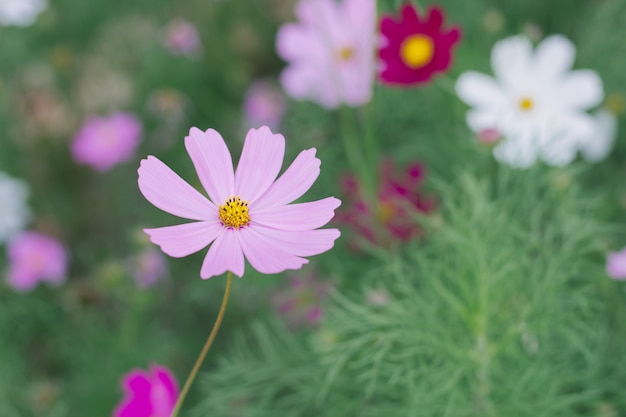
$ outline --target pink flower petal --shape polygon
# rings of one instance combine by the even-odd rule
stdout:
[[[312,185],[319,176],[321,161],[315,157],[316,149],[312,148],[301,152],[290,166],[269,188],[254,204],[255,209],[260,210],[269,206],[281,206],[290,203],[303,195]]]
[[[210,248],[203,262],[201,270],[201,279],[207,279],[222,274],[227,271],[231,271],[240,278],[244,274],[244,259],[242,249],[238,236],[243,229],[239,230],[229,229],[220,234]]]
[[[322,200],[298,204],[293,204],[277,207],[268,207],[262,210],[255,210],[251,207],[250,215],[253,222],[261,224],[265,226],[281,230],[299,231],[316,229],[325,225],[333,218],[335,209],[340,206],[341,201],[333,197],[329,197]]]
[[[152,389],[150,395],[150,399],[153,409],[153,415],[166,417],[170,416],[175,406],[178,395],[176,380],[172,373],[166,368],[158,366],[153,366],[151,370],[152,376]]]
[[[151,385],[149,380],[145,373],[139,370],[134,370],[124,377],[122,384],[124,390],[126,394],[126,398],[117,406],[113,413],[113,417],[152,417],[152,407],[150,403],[150,395]]]
[[[329,250],[334,246],[334,241],[342,235],[338,229],[326,229],[302,231],[287,231],[274,229],[261,226],[255,226],[254,231],[268,241],[269,241],[280,250],[295,256],[302,257],[314,256]]]
[[[217,131],[210,129],[204,132],[194,127],[190,129],[189,136],[185,137],[185,145],[189,155],[192,160],[201,182],[214,204],[219,205],[223,204],[227,198],[234,195],[234,174],[231,155],[222,137]]]
[[[194,220],[207,220],[212,218],[217,209],[211,202],[181,178],[162,162],[153,156],[149,156],[141,162],[138,172],[139,176],[138,185],[145,198],[158,208],[171,214],[181,217]]]
[[[148,234],[152,242],[160,246],[164,253],[177,258],[187,256],[200,250],[206,247],[217,238],[219,234],[225,231],[224,227],[216,218],[214,220],[190,223],[166,227],[147,229],[143,231]]]
[[[241,245],[246,258],[255,269],[264,274],[272,274],[281,272],[288,269],[300,269],[309,260],[292,255],[270,238],[259,232],[259,229],[266,229],[261,226],[241,228],[239,236]]]
[[[238,164],[235,176],[235,187],[236,195],[241,196],[242,199],[252,203],[267,190],[274,181],[282,166],[285,148],[285,141],[283,136],[279,134],[273,134],[268,127],[264,126],[259,129],[250,129],[246,137],[240,160]]]

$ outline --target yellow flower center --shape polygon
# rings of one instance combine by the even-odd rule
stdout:
[[[339,61],[343,61],[343,62],[351,60],[354,56],[355,52],[353,48],[346,46],[344,46],[337,51],[337,57]]]
[[[534,103],[532,99],[528,97],[522,97],[519,101],[518,103],[521,110],[527,112],[533,109],[534,105]]]
[[[424,66],[430,62],[434,54],[435,49],[434,44],[431,38],[425,35],[417,34],[418,35],[413,35],[404,40],[400,49],[400,55],[405,64],[412,69],[416,69]]]
[[[247,225],[250,221],[248,205],[248,201],[242,201],[239,196],[234,196],[227,199],[224,205],[219,205],[219,218],[225,227],[239,228]]]

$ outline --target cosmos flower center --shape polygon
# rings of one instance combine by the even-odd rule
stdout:
[[[218,205],[219,219],[225,227],[240,229],[239,228],[247,225],[250,221],[248,205],[248,201],[244,201],[238,196],[230,196],[223,205]]]
[[[525,97],[520,98],[518,103],[519,107],[522,111],[527,112],[531,111],[534,107],[534,101],[530,98],[525,96]]]
[[[344,62],[349,61],[354,57],[355,53],[355,52],[354,48],[347,46],[345,46],[338,49],[336,54],[339,61]]]
[[[417,34],[409,37],[403,41],[400,50],[400,55],[404,63],[409,67],[413,69],[416,69],[424,66],[430,62],[434,54],[434,44],[431,38],[425,35]]]

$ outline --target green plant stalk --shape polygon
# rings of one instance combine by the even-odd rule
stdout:
[[[190,374],[189,375],[178,398],[174,409],[170,417],[177,417],[188,392],[209,350],[212,345],[222,322],[228,302],[232,283],[232,272],[229,271],[228,273],[225,291],[220,309],[217,318],[208,338],[199,355]]]

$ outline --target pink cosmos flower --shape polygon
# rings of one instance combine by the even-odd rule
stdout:
[[[136,284],[139,288],[147,288],[152,286],[167,275],[167,268],[166,261],[161,252],[154,248],[150,248],[138,254],[131,259],[131,269],[132,275]]]
[[[8,284],[17,291],[23,292],[32,290],[39,282],[47,282],[53,285],[58,285],[64,282],[66,278],[67,255],[63,245],[56,239],[33,231],[20,233],[10,241],[7,247],[7,252],[9,263],[9,269],[7,275]]]
[[[141,139],[142,128],[138,119],[133,115],[124,113],[116,113],[106,117],[89,117],[75,136],[71,148],[73,157],[76,162],[92,166],[95,170],[103,172],[122,162],[128,161],[132,156]]]
[[[157,365],[153,365],[149,371],[134,370],[124,376],[121,383],[126,396],[116,408],[113,414],[114,417],[169,417],[175,406],[176,401],[178,397],[178,388],[176,379],[172,373],[167,368]]]
[[[621,251],[609,253],[607,258],[606,269],[607,273],[611,278],[619,280],[626,280],[626,247],[621,250]]]
[[[380,180],[376,200],[371,202],[366,199],[359,183],[355,177],[349,176],[343,179],[342,187],[351,201],[350,205],[338,215],[338,222],[350,225],[356,233],[360,235],[370,242],[385,246],[394,241],[404,242],[421,235],[421,229],[412,216],[417,212],[428,213],[434,209],[435,201],[431,198],[424,196],[420,189],[425,173],[424,167],[417,163],[411,163],[405,168],[402,176],[397,176],[395,172],[395,164],[390,160],[386,160],[381,163],[380,170]]]
[[[383,16],[380,25],[380,30],[386,41],[379,53],[383,66],[380,76],[383,83],[405,85],[423,84],[430,81],[436,73],[446,71],[452,62],[452,48],[460,40],[461,32],[457,26],[446,31],[441,27],[445,16],[437,6],[430,7],[427,18],[421,20],[414,5],[408,2],[401,8],[399,21],[395,21],[393,16]]]
[[[181,18],[173,20],[167,27],[166,30],[164,43],[170,52],[181,55],[187,55],[189,56],[197,54],[201,51],[202,45],[197,29],[193,24]]]
[[[244,103],[244,110],[247,129],[252,126],[267,125],[271,129],[275,129],[279,127],[284,112],[286,107],[286,102],[285,98],[274,84],[263,80],[258,80],[253,83],[247,91]]]
[[[231,155],[221,135],[211,128],[204,132],[194,127],[185,139],[185,145],[209,199],[203,196],[153,155],[141,161],[139,171],[139,187],[144,196],[155,206],[171,214],[196,221],[179,225],[145,230],[152,242],[160,246],[165,253],[174,257],[184,257],[211,245],[201,267],[201,277],[205,279],[230,271],[241,278],[244,272],[244,256],[255,269],[266,274],[277,273],[289,269],[298,269],[309,261],[303,257],[319,254],[331,249],[341,233],[336,229],[315,230],[330,222],[341,201],[332,197],[308,203],[289,204],[303,195],[312,185],[320,173],[320,160],[316,158],[314,148],[301,152],[284,174],[276,179],[283,162],[285,143],[283,135],[273,133],[267,126],[248,131],[237,169],[234,173]]]
[[[321,281],[315,272],[310,272],[306,275],[300,275],[290,274],[288,277],[289,281],[289,285],[282,288],[273,295],[272,302],[277,310],[283,317],[287,325],[290,329],[295,330],[307,326],[313,326],[317,325],[323,314],[322,303],[327,296],[332,287],[331,283],[327,281]]]
[[[286,24],[281,27],[277,35],[277,53],[289,64],[280,77],[281,84],[289,95],[297,100],[310,99],[327,108],[336,108],[342,104],[358,106],[368,103],[371,98],[374,72],[376,24],[376,0],[343,0],[340,4],[334,0],[298,0],[295,12],[299,22]]]

